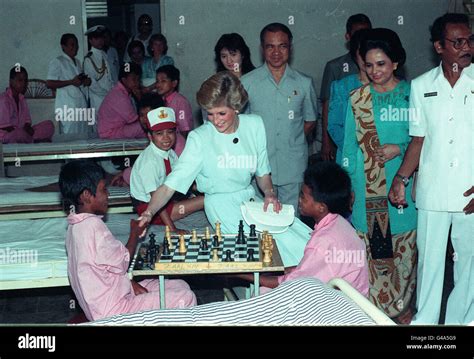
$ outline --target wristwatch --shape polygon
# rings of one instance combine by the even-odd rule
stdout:
[[[410,181],[411,180],[407,177],[401,175],[397,173],[395,176],[396,177],[400,178],[403,183],[405,187],[407,187]]]

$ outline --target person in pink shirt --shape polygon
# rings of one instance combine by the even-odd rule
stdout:
[[[54,126],[53,122],[49,120],[44,121],[32,126],[29,109],[24,94],[26,93],[28,81],[28,74],[25,68],[19,66],[11,68],[9,79],[9,86],[4,93],[0,94],[0,141],[5,144],[14,143],[51,142],[54,132]]]
[[[314,277],[324,282],[328,282],[334,278],[341,278],[345,280],[367,298],[369,289],[368,266],[366,255],[366,247],[350,223],[344,218],[350,211],[352,197],[351,192],[351,182],[349,176],[340,166],[333,162],[320,162],[305,171],[303,184],[299,199],[299,208],[302,215],[312,217],[315,222],[314,230],[305,248],[303,257],[298,266],[286,268],[283,276],[260,276],[260,285],[269,288],[274,288],[283,282],[304,277]],[[239,275],[239,277],[252,282],[254,275]],[[262,288],[264,293],[266,288]]]
[[[130,260],[135,252],[139,236],[144,230],[138,225],[138,221],[131,220],[129,240],[125,246],[115,238],[102,220],[108,209],[108,193],[105,182],[105,173],[101,167],[89,160],[76,160],[68,163],[62,168],[59,178],[59,185],[64,202],[70,213],[67,219],[69,224],[66,239],[66,246],[68,258],[68,275],[71,286],[84,313],[88,320],[95,320],[120,314],[156,309],[160,308],[159,287],[158,280],[144,280],[139,283],[129,279],[127,272]],[[196,298],[187,283],[181,280],[165,280],[165,297],[167,308],[182,308],[196,305]]]
[[[176,115],[177,134],[176,139],[176,143],[174,150],[178,156],[182,153],[186,141],[187,135],[193,128],[192,108],[188,100],[182,95],[178,91],[180,80],[180,71],[172,65],[164,65],[157,69],[156,74],[156,87],[158,94],[162,96],[165,102],[166,106],[172,108]]]
[[[141,72],[141,67],[133,63],[126,63],[120,68],[119,81],[106,96],[99,109],[98,116],[98,130],[99,138],[108,139],[146,138],[146,134],[139,120],[138,114],[131,96],[140,97],[139,91]]]

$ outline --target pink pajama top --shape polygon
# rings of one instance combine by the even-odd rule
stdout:
[[[2,142],[3,137],[8,133],[1,128],[6,128],[12,126],[16,128],[23,128],[26,123],[31,123],[31,118],[27,102],[23,94],[19,94],[19,104],[18,108],[16,102],[13,96],[12,91],[9,86],[4,93],[0,94],[0,142]]]
[[[367,297],[369,289],[368,268],[366,253],[366,247],[363,241],[357,236],[356,232],[349,222],[339,215],[330,213],[323,218],[315,227],[310,239],[305,248],[303,258],[299,264],[288,273],[278,277],[279,283],[297,278],[308,277],[314,277],[326,283],[335,278],[341,278],[345,280],[362,294]]]

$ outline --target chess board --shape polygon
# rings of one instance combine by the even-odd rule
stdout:
[[[150,268],[157,270],[168,270],[172,271],[185,270],[226,269],[242,269],[257,270],[263,268],[261,244],[259,237],[250,237],[246,235],[246,244],[237,244],[237,234],[227,234],[223,235],[218,247],[212,247],[212,240],[207,240],[207,250],[203,250],[200,245],[203,236],[198,236],[197,240],[192,241],[192,235],[184,235],[186,249],[186,253],[179,253],[179,236],[173,235],[171,237],[172,246],[169,255],[163,255],[163,246],[160,246],[154,266],[149,263],[145,263]],[[249,261],[248,249],[253,249],[253,261]],[[225,261],[227,249],[230,251],[230,261]],[[214,260],[213,249],[217,249],[217,260]]]

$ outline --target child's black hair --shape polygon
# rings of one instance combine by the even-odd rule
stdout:
[[[81,204],[79,200],[80,195],[86,190],[90,191],[94,196],[95,194],[100,180],[105,179],[105,173],[102,167],[91,160],[80,159],[72,161],[64,165],[61,169],[59,177],[59,186],[66,211],[70,210],[70,206],[78,206]]]
[[[179,86],[180,78],[180,73],[179,69],[172,65],[163,65],[156,70],[156,74],[160,73],[164,73],[171,81],[177,81],[177,87]]]
[[[25,73],[28,78],[28,73],[26,69],[22,66],[14,66],[14,67],[10,69],[9,75],[9,79],[12,80],[14,80],[15,79],[17,74],[20,73]]]
[[[139,112],[142,108],[147,108],[148,106],[152,110],[160,107],[164,107],[165,103],[161,96],[155,93],[148,93],[143,95],[141,99],[138,103],[138,108]]]
[[[323,203],[328,207],[328,212],[338,214],[345,217],[350,213],[351,195],[351,181],[347,172],[334,162],[324,161],[326,162],[318,162],[307,168],[304,174],[304,184],[308,186],[311,190],[313,198],[315,201]]]

